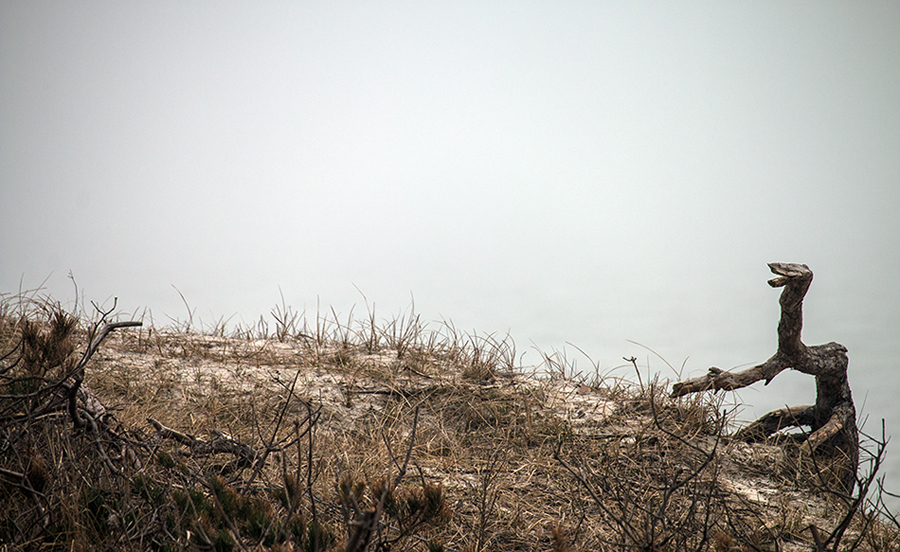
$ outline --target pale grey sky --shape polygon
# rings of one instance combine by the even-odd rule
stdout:
[[[294,308],[314,307],[316,297],[345,311],[362,300],[354,285],[391,313],[408,304],[410,293],[430,315],[462,320],[487,332],[523,326],[526,340],[543,331],[540,320],[606,308],[634,339],[655,339],[640,329],[672,297],[693,305],[713,287],[722,295],[753,289],[767,302],[765,261],[806,261],[817,273],[817,286],[897,310],[900,232],[900,2],[884,2],[188,2],[0,2],[0,8],[0,291],[11,292],[42,283],[59,299],[71,298],[70,269],[89,300],[118,296],[125,311],[148,306],[160,318],[185,315],[175,285],[206,320],[224,315],[252,321],[279,301],[279,285]]]

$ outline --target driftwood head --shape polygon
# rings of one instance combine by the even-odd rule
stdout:
[[[782,287],[792,281],[804,281],[811,282],[813,277],[813,273],[806,264],[794,263],[768,263],[770,270],[775,274],[780,276],[767,281],[771,287]]]

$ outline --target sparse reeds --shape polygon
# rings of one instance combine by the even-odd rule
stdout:
[[[283,302],[270,313],[275,321],[226,331],[222,320],[206,331],[190,320],[167,328],[144,327],[111,334],[86,367],[84,381],[110,413],[105,423],[74,430],[64,404],[49,407],[48,399],[89,344],[93,321],[65,313],[51,300],[34,295],[0,300],[0,491],[0,541],[11,549],[224,550],[427,550],[431,551],[542,550],[815,550],[817,539],[841,550],[893,550],[900,544],[900,524],[879,502],[877,474],[885,447],[874,440],[869,470],[859,477],[860,494],[834,497],[813,479],[791,478],[788,464],[796,451],[767,444],[731,443],[729,413],[719,396],[670,399],[659,381],[649,376],[636,382],[598,370],[580,371],[563,351],[542,355],[543,366],[522,368],[512,339],[491,334],[465,334],[446,321],[433,330],[412,309],[379,324],[372,310],[361,323],[329,309],[311,323]],[[797,501],[810,503],[808,513],[798,512]]]

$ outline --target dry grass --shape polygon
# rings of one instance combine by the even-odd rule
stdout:
[[[0,424],[0,503],[0,539],[8,549],[125,550],[556,550],[813,550],[844,524],[841,534],[823,546],[847,550],[896,550],[900,542],[897,522],[879,513],[877,499],[838,496],[816,478],[826,467],[798,457],[796,446],[730,442],[728,413],[716,395],[669,399],[662,381],[631,382],[598,373],[578,377],[559,354],[545,355],[543,364],[526,370],[516,365],[516,350],[509,338],[463,334],[447,323],[432,331],[413,312],[379,324],[372,313],[360,323],[318,313],[312,323],[283,305],[273,310],[273,328],[264,322],[226,334],[223,323],[201,331],[187,325],[121,330],[110,335],[87,365],[84,381],[112,414],[102,423],[76,431],[57,398],[74,362],[102,321],[66,317],[48,298],[7,297],[0,310]],[[877,463],[870,477],[863,473],[861,484],[876,481]],[[872,459],[881,459],[876,439]]]

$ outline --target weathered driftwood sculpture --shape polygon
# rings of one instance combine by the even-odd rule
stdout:
[[[855,410],[848,381],[848,365],[847,348],[835,342],[808,347],[801,342],[802,316],[802,302],[813,278],[813,273],[805,264],[789,263],[769,263],[769,268],[778,276],[768,281],[770,286],[784,288],[780,298],[781,318],[778,327],[778,349],[775,355],[762,364],[740,372],[726,372],[712,366],[706,375],[674,384],[672,397],[708,390],[732,390],[748,386],[760,380],[765,380],[766,385],[784,369],[790,368],[816,376],[817,397],[815,405],[788,407],[770,412],[737,433],[735,437],[747,441],[760,441],[783,428],[807,426],[812,430],[801,447],[801,452],[836,461],[843,467],[840,481],[848,494],[854,485],[859,453]]]

